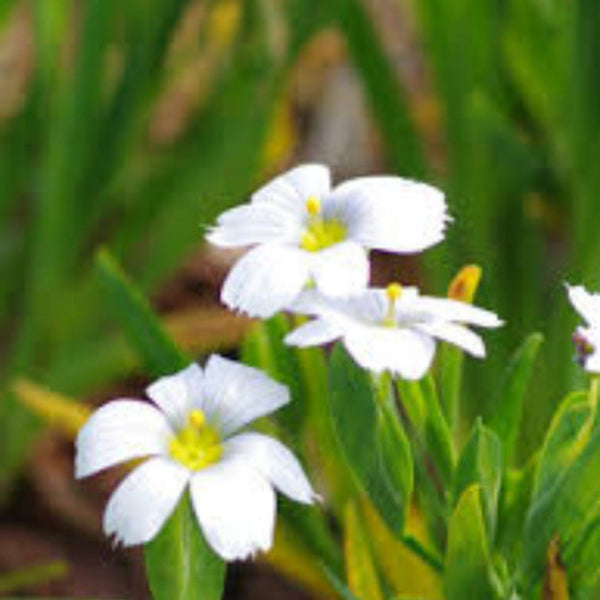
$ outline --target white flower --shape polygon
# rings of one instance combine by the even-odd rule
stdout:
[[[289,391],[258,370],[212,355],[204,371],[195,364],[178,373],[158,380],[147,388],[147,393],[154,403],[124,399],[109,402],[94,413],[80,431],[76,444],[76,477],[81,478],[122,462],[147,457],[146,461],[134,469],[120,484],[109,500],[104,517],[104,530],[126,546],[148,542],[157,534],[176,506],[188,485],[194,511],[208,543],[224,560],[244,559],[260,550],[267,551],[272,545],[276,507],[274,488],[300,503],[311,504],[316,497],[298,461],[288,449],[276,440],[258,433],[235,433],[250,422],[274,411],[289,402]]]
[[[573,286],[567,285],[568,296],[571,303],[585,321],[587,326],[577,328],[572,336],[576,349],[576,359],[585,370],[592,373],[600,373],[600,294],[588,292],[583,286]]]
[[[464,325],[468,324],[491,328],[502,324],[494,313],[455,300],[421,296],[416,288],[403,288],[398,284],[391,284],[385,289],[370,288],[348,299],[336,299],[326,298],[315,292],[305,292],[291,309],[297,312],[315,315],[315,319],[299,327],[285,338],[286,343],[302,347],[322,344],[341,338],[346,349],[360,365],[376,373],[387,370],[406,379],[416,380],[424,376],[431,364],[434,356],[436,339],[454,344],[477,357],[485,356],[485,349],[481,338]]]
[[[349,180],[332,190],[329,169],[323,165],[309,164],[295,168],[273,180],[253,194],[251,203],[228,210],[218,218],[218,224],[206,237],[211,243],[226,247],[257,246],[245,254],[234,266],[224,284],[221,295],[223,302],[231,308],[242,310],[252,316],[267,317],[287,307],[305,287],[314,287],[327,296],[345,297],[366,287],[369,277],[368,249],[377,249],[400,253],[410,253],[420,251],[441,241],[449,219],[443,194],[431,186],[393,176],[372,176]]]

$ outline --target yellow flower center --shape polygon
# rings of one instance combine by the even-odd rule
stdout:
[[[381,323],[384,327],[388,327],[392,328],[397,326],[395,302],[402,295],[402,286],[398,283],[390,283],[386,289],[386,294],[388,301],[388,310],[386,316],[382,319]]]
[[[347,234],[347,229],[343,223],[335,219],[324,220],[321,215],[321,204],[318,198],[310,196],[306,202],[306,209],[309,216],[307,227],[301,238],[300,243],[301,248],[311,252],[315,252],[340,242],[346,238]]]
[[[207,422],[205,414],[199,409],[193,409],[189,414],[187,422],[171,440],[169,444],[169,453],[174,460],[195,471],[202,469],[216,462],[221,458],[223,450],[218,432]]]

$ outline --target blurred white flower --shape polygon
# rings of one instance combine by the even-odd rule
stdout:
[[[258,433],[235,433],[251,421],[274,411],[289,402],[289,391],[258,370],[212,355],[204,371],[195,364],[174,375],[161,378],[146,389],[154,404],[125,398],[109,402],[94,413],[80,431],[76,444],[76,477],[81,478],[122,462],[147,457],[145,461],[126,476],[109,500],[104,517],[104,531],[126,546],[148,542],[157,534],[173,511],[188,486],[194,511],[207,542],[225,560],[243,559],[272,546],[276,507],[274,487],[297,502],[309,504],[317,499],[298,461],[288,449],[276,440]]]
[[[588,292],[583,286],[573,286],[567,285],[568,296],[571,303],[586,323],[585,327],[578,327],[573,334],[573,340],[576,350],[576,360],[587,372],[600,374],[600,294]]]
[[[393,176],[372,176],[349,180],[332,190],[329,168],[318,164],[307,164],[296,168],[278,177],[254,193],[250,203],[224,212],[206,238],[213,244],[226,247],[256,246],[247,252],[233,267],[224,284],[221,295],[223,302],[231,308],[243,311],[252,316],[267,317],[287,307],[305,287],[314,287],[327,296],[345,297],[366,287],[369,277],[368,249],[377,249],[400,253],[413,253],[434,245],[443,239],[446,225],[449,219],[443,194],[431,186]]]
[[[286,338],[286,343],[302,347],[323,344],[339,338],[359,365],[376,373],[387,370],[406,379],[416,380],[424,376],[431,364],[434,356],[436,339],[451,343],[478,357],[486,356],[482,339],[466,327],[467,324],[490,328],[497,327],[503,324],[494,313],[456,300],[421,296],[416,287],[404,288],[395,283],[384,289],[371,288],[347,299],[336,299],[326,298],[314,291],[308,291],[302,294],[292,308],[296,312],[313,315],[317,318],[292,331]]]

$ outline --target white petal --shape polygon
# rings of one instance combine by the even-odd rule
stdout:
[[[300,326],[286,336],[284,340],[286,344],[301,347],[306,347],[320,345],[330,342],[342,336],[344,330],[340,327],[324,319],[319,318],[311,321]]]
[[[208,241],[216,245],[226,247],[240,247],[255,244],[274,242],[286,242],[294,244],[298,243],[302,234],[303,222],[301,214],[295,214],[276,205],[265,203],[240,206],[229,210],[219,216],[216,227],[212,228],[207,237]]]
[[[422,378],[430,367],[435,351],[435,342],[431,337],[421,332],[405,329],[379,327],[355,326],[344,336],[344,344],[357,363],[369,370],[378,373],[387,370],[404,378],[414,380]]]
[[[600,294],[596,293],[594,294],[589,292],[582,286],[571,286],[567,284],[567,289],[570,302],[585,320],[591,325],[600,325]]]
[[[257,191],[252,197],[253,204],[267,203],[271,207],[276,206],[298,218],[306,214],[306,202],[311,196],[322,200],[329,192],[331,187],[330,174],[329,170],[326,166],[318,164],[305,164],[297,167],[279,176]]]
[[[325,295],[345,297],[353,293],[359,292],[365,288],[369,279],[370,267],[366,251],[359,245],[353,242],[342,242],[312,255],[313,259],[311,267],[311,272],[317,288]]]
[[[275,495],[273,488],[258,472],[250,467],[244,467],[237,461],[224,460],[204,470],[196,472],[192,477],[190,485],[191,497],[195,512],[207,541],[214,551],[227,561],[242,560],[252,556],[259,551],[267,551],[272,545],[276,510]]]
[[[203,376],[202,369],[196,364],[192,364],[176,374],[162,377],[146,388],[146,393],[160,408],[167,416],[176,429],[183,425],[191,408],[195,407],[202,408],[203,386]]]
[[[205,407],[209,420],[218,427],[221,433],[226,436],[239,429],[259,417],[272,413],[290,401],[289,391],[287,387],[276,382],[259,370],[221,357],[217,355],[212,355],[205,368]]]
[[[166,453],[173,433],[165,416],[157,409],[148,403],[134,400],[116,400],[106,404],[94,412],[78,433],[76,442],[75,477],[82,478],[119,463],[147,456]]]
[[[309,278],[307,253],[299,249],[273,244],[266,244],[249,251],[232,268],[225,281],[221,293],[221,299],[230,309],[237,309],[256,317],[267,318],[289,305],[300,292]]]
[[[418,312],[428,313],[435,318],[469,324],[489,328],[495,328],[500,326],[504,323],[499,319],[495,313],[472,305],[467,303],[451,299],[425,296],[420,296],[409,300],[403,303],[402,296],[398,303],[399,309],[404,305]]]
[[[596,351],[585,359],[585,363],[584,367],[587,372],[591,373],[600,374],[600,351],[596,350]]]
[[[361,292],[345,298],[338,298],[326,296],[315,289],[303,291],[289,308],[293,311],[300,314],[320,316],[331,327],[343,332],[358,324],[368,325],[381,321],[387,313],[388,307],[388,302],[383,290],[368,288]]]
[[[306,504],[312,504],[318,497],[313,490],[299,462],[290,450],[275,439],[258,433],[251,432],[237,435],[225,443],[225,457],[232,460],[237,460],[254,468],[278,490],[293,500]]]
[[[349,237],[368,248],[373,248],[395,252],[417,252],[438,243],[444,238],[446,225],[449,220],[444,195],[437,189],[426,184],[391,176],[375,176],[354,179],[344,183],[335,189],[332,195],[336,198],[339,206],[345,206],[346,222],[349,228]]]
[[[480,336],[471,331],[467,328],[459,324],[444,322],[434,322],[432,323],[420,324],[414,326],[422,331],[437,338],[455,345],[475,356],[481,358],[485,357],[485,347]]]
[[[117,542],[127,546],[145,543],[155,537],[173,511],[179,500],[190,477],[188,470],[163,457],[156,457],[147,461],[132,471],[120,484],[110,498],[104,516],[104,531],[109,536],[114,534]]]

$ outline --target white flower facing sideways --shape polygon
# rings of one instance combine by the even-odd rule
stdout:
[[[332,189],[329,168],[318,164],[307,164],[295,168],[279,176],[253,194],[250,203],[224,212],[206,238],[212,243],[224,247],[254,246],[234,265],[223,286],[221,297],[225,305],[264,319],[287,307],[305,287],[314,287],[327,296],[345,297],[366,287],[369,279],[368,249],[377,249],[399,253],[414,253],[440,242],[443,238],[448,217],[443,193],[431,186],[393,176],[370,176],[350,180]]]
[[[567,285],[568,296],[571,303],[586,323],[586,327],[578,326],[573,335],[573,340],[576,350],[576,358],[579,364],[588,372],[600,375],[600,294],[588,292],[583,286],[573,286]]]
[[[358,364],[376,374],[387,370],[406,379],[415,380],[422,378],[429,369],[435,353],[436,339],[451,343],[477,357],[485,357],[485,349],[481,338],[465,326],[472,325],[488,328],[499,327],[502,323],[494,313],[456,300],[423,296],[413,287],[404,288],[395,282],[384,289],[370,288],[347,299],[336,299],[326,298],[313,291],[305,292],[291,309],[297,312],[317,317],[288,334],[285,340],[288,344],[304,347],[323,344],[340,338],[346,349]]]
[[[193,508],[206,540],[213,550],[225,560],[244,559],[272,546],[276,507],[275,488],[296,501],[310,505],[317,498],[298,461],[286,447],[274,439],[258,433],[238,431],[256,418],[269,414],[289,402],[289,391],[258,370],[212,355],[204,370],[195,364],[176,374],[161,378],[147,388],[147,393],[154,403],[125,399],[111,401],[96,411],[82,428],[76,442],[76,477],[81,478],[132,459],[148,458],[127,475],[110,498],[104,516],[104,531],[126,546],[146,543],[158,533],[188,487]]]

